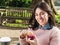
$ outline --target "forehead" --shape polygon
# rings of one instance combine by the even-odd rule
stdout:
[[[43,10],[39,8],[36,8],[35,13],[39,13],[44,11]]]

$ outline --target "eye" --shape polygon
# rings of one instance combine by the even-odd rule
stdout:
[[[44,15],[45,13],[46,12],[41,12],[41,15]]]

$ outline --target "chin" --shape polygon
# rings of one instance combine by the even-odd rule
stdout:
[[[41,23],[39,24],[42,26],[45,24]]]

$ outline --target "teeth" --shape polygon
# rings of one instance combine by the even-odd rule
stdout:
[[[43,20],[40,20],[41,23]]]

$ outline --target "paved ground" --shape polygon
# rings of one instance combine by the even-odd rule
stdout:
[[[3,27],[0,26],[0,38],[3,37],[10,37],[12,39],[10,45],[16,45],[18,42],[21,29],[16,29],[18,28],[14,29],[11,29],[10,27],[10,29]]]
[[[15,28],[9,28],[1,26],[0,27],[0,37],[6,37],[4,36],[13,37],[19,37],[20,33],[20,31],[24,30],[23,29]]]
[[[9,37],[19,37],[20,31],[21,30],[16,30],[4,29],[0,29],[0,37],[8,36]]]
[[[10,44],[11,45],[16,45],[18,43],[19,33],[20,35],[20,30],[16,30],[6,29],[0,29],[0,37],[10,37],[12,40]]]

